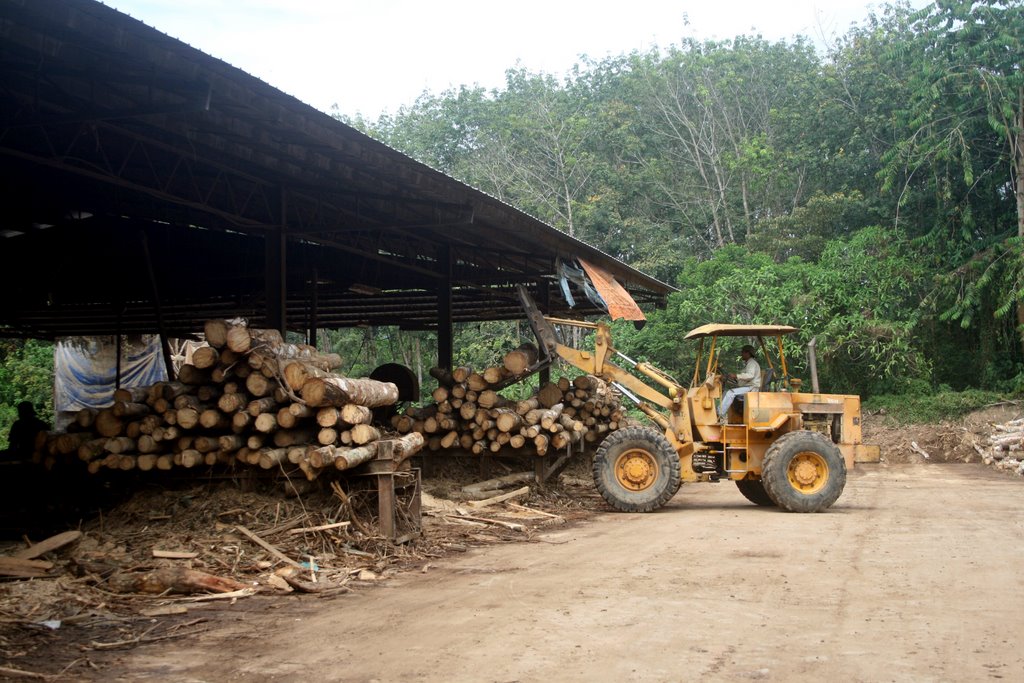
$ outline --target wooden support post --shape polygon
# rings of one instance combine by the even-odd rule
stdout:
[[[395,538],[396,526],[396,512],[395,508],[396,498],[394,484],[394,478],[392,473],[376,474],[378,487],[378,515],[381,534],[386,538],[390,540]],[[377,459],[392,459],[393,443],[386,439],[378,442]]]
[[[441,246],[438,265],[441,272],[441,278],[437,286],[438,316],[438,329],[437,333],[438,345],[438,366],[449,370],[453,369],[453,319],[451,281],[451,255],[449,246]]]
[[[492,457],[488,454],[480,456],[480,475],[482,480],[487,480],[491,478],[492,474]]]
[[[535,476],[538,484],[543,485],[546,479],[546,466],[547,456],[539,456],[535,458]]]

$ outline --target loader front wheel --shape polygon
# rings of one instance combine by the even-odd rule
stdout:
[[[768,495],[761,480],[751,479],[742,479],[735,482],[741,494],[749,501],[759,506],[771,507],[776,505],[775,501]]]
[[[625,512],[649,512],[661,507],[673,497],[681,485],[679,456],[663,434],[651,428],[631,427],[614,432],[605,439],[597,450],[593,464],[593,474],[596,486],[601,495],[612,507]]]
[[[839,498],[845,486],[847,471],[842,453],[828,437],[818,432],[797,431],[782,435],[766,451],[762,466],[762,481],[767,494],[781,509],[792,512],[817,512],[827,509]]]

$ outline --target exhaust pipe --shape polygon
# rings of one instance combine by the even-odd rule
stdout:
[[[810,367],[812,391],[815,394],[820,393],[819,388],[819,384],[816,363],[816,336],[807,344]]]

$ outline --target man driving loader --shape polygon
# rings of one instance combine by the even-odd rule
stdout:
[[[724,373],[724,379],[736,382],[737,386],[730,389],[723,396],[718,412],[719,421],[723,424],[727,423],[729,409],[737,396],[759,389],[761,382],[761,369],[754,357],[756,349],[750,344],[742,346],[741,355],[745,365],[741,373]]]

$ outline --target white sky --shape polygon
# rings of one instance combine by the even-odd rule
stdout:
[[[410,104],[425,90],[438,93],[452,86],[478,84],[488,88],[502,87],[505,70],[519,63],[530,70],[562,75],[584,54],[597,58],[677,43],[681,37],[726,39],[741,34],[760,34],[770,40],[787,39],[801,33],[820,45],[867,17],[870,10],[882,4],[860,0],[649,0],[522,0],[502,3],[472,0],[104,0],[106,4],[231,64],[326,112],[336,103],[342,113],[374,119],[383,109],[394,113],[402,104]],[[926,0],[913,0],[914,7],[926,4]]]

